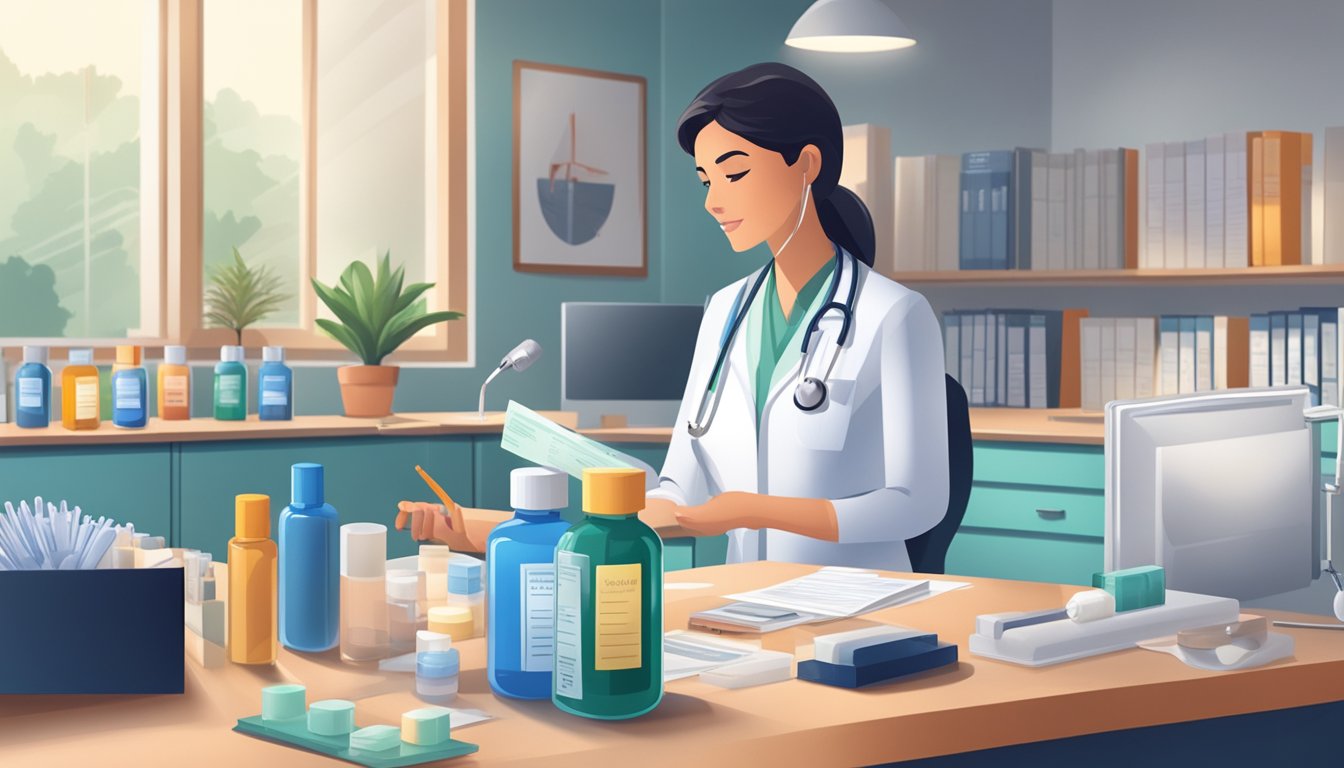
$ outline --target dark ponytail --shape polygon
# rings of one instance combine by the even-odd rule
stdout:
[[[821,225],[828,237],[868,266],[874,265],[875,235],[870,212],[854,192],[837,184],[843,162],[843,131],[838,113],[828,94],[806,74],[785,64],[770,62],[751,66],[718,78],[703,89],[685,110],[677,124],[677,140],[684,151],[693,156],[695,139],[709,122],[718,122],[722,127],[756,145],[781,154],[788,165],[796,162],[803,147],[813,144],[821,151],[821,169],[811,188]]]

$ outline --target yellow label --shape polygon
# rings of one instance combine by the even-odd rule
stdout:
[[[95,376],[82,377],[75,378],[75,419],[81,421],[99,418],[99,379]]]
[[[641,668],[642,628],[642,570],[639,564],[596,566],[596,586],[595,669],[599,671],[633,669]]]
[[[165,375],[163,380],[164,406],[175,406],[179,407],[188,405],[188,396],[187,377],[183,375]]]

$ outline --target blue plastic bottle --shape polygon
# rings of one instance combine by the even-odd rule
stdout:
[[[293,377],[291,369],[284,364],[284,347],[268,346],[263,348],[263,363],[259,372],[259,420],[291,420],[293,416],[292,396],[293,392]]]
[[[136,345],[119,345],[116,349],[117,364],[112,375],[113,417],[114,426],[124,428],[142,428],[146,426],[148,410],[147,397],[147,373],[141,364],[142,348]]]
[[[43,428],[49,426],[51,407],[51,373],[46,364],[48,351],[45,346],[23,346],[23,363],[16,372],[15,387],[15,421],[17,426],[25,428]]]
[[[337,510],[324,502],[323,465],[311,463],[299,463],[292,466],[292,501],[282,512],[279,519],[278,551],[279,558],[278,605],[280,643],[289,649],[306,652],[319,652],[335,648],[339,640],[339,523]]]
[[[554,616],[554,560],[556,544],[569,527],[558,511],[568,506],[568,475],[542,467],[514,469],[511,476],[511,502],[516,511],[513,518],[494,527],[487,540],[488,679],[495,694],[519,699],[549,699],[552,692]]]

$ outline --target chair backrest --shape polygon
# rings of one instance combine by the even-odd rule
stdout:
[[[916,572],[944,574],[946,553],[963,519],[969,498],[973,473],[973,455],[968,400],[962,387],[952,376],[945,374],[947,419],[947,438],[949,458],[949,500],[945,516],[933,529],[905,542],[913,568]]]

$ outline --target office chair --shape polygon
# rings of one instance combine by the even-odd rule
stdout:
[[[947,419],[947,437],[949,457],[949,495],[947,511],[943,519],[930,530],[905,542],[915,572],[941,574],[945,572],[945,559],[949,546],[963,519],[969,498],[973,473],[973,455],[968,400],[963,388],[951,375],[945,374]]]

